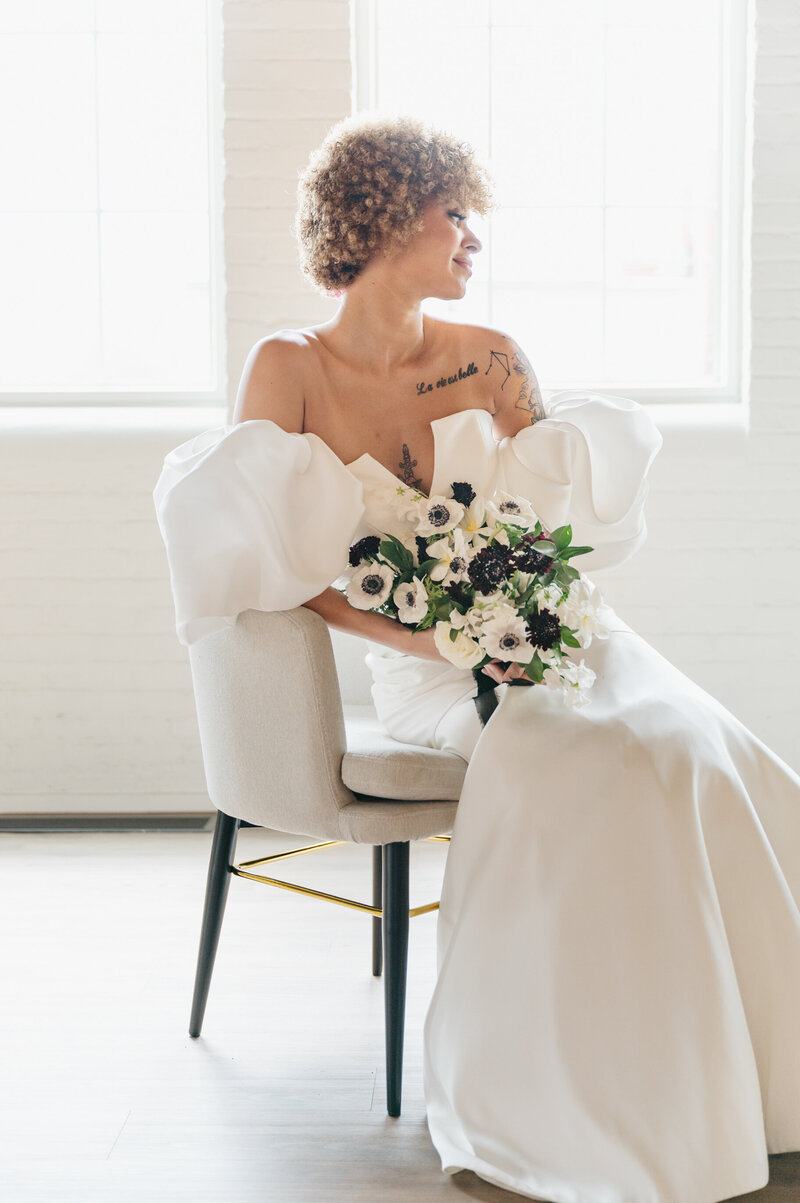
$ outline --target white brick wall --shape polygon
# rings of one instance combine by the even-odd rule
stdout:
[[[19,811],[193,810],[207,807],[186,652],[176,641],[165,560],[150,497],[165,452],[192,434],[225,421],[224,410],[40,412],[0,415],[0,810]],[[638,556],[603,587],[626,620],[727,706],[798,769],[796,679],[800,673],[800,646],[795,635],[800,598],[800,185],[797,167],[800,130],[800,16],[794,0],[760,0],[757,10],[751,236],[745,249],[753,275],[748,290],[750,433],[665,425],[665,447],[656,465],[648,510],[650,540]],[[229,398],[234,398],[242,362],[253,342],[268,331],[325,320],[336,304],[317,296],[299,275],[292,235],[296,175],[331,123],[349,113],[351,77],[348,0],[230,0],[224,7],[225,156],[225,241]],[[336,639],[348,664],[348,686],[355,701],[367,678],[344,640]]]

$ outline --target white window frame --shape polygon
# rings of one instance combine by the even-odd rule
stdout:
[[[223,36],[222,3],[218,0],[202,0],[206,8],[207,30],[207,91],[209,243],[209,293],[211,356],[214,384],[209,389],[184,391],[159,388],[131,390],[127,391],[83,388],[39,391],[0,391],[0,407],[97,406],[217,407],[227,402],[226,390],[224,248],[223,212],[224,166],[222,60]]]

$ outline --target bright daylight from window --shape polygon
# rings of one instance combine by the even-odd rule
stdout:
[[[3,264],[0,317],[4,334],[0,392],[152,393],[207,392],[215,387],[216,353],[212,316],[206,3],[202,0],[148,0],[131,4],[116,0],[38,0],[37,4],[0,3],[0,106],[15,119],[4,123],[0,144],[4,169],[0,181],[0,258]]]
[[[728,0],[673,0],[659,9],[636,0],[465,0],[457,5],[376,0],[373,28],[361,13],[361,80],[369,74],[364,60],[374,53],[373,88],[360,87],[360,107],[413,113],[464,136],[489,163],[498,184],[499,211],[475,228],[484,243],[466,299],[457,305],[429,301],[428,311],[454,320],[487,323],[509,331],[525,345],[540,378],[567,387],[590,382],[598,387],[658,390],[708,399],[734,393],[736,364],[729,352],[738,325],[736,278],[729,279],[730,263],[738,262],[738,195],[730,196],[730,114],[741,102],[741,88],[729,43],[742,36],[738,25],[731,30]]]

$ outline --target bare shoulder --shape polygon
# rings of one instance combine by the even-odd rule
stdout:
[[[474,332],[474,340],[481,343],[487,366],[487,375],[492,385],[495,408],[495,430],[500,436],[511,435],[545,417],[545,411],[536,375],[530,360],[518,342],[509,333],[493,328],[476,326],[471,328]]]
[[[233,415],[233,424],[255,419],[270,419],[290,433],[303,432],[305,367],[309,354],[308,341],[303,332],[296,330],[280,330],[260,339],[250,351],[243,369]]]

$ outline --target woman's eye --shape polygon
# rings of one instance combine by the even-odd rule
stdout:
[[[457,221],[461,221],[465,220],[465,216],[451,210],[448,215],[457,219]]]

